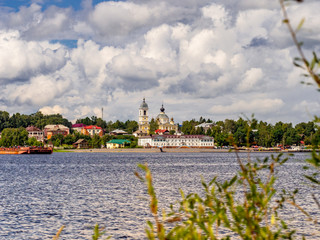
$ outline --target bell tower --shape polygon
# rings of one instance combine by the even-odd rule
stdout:
[[[141,104],[140,103],[139,112],[139,122],[138,120],[139,127],[139,131],[140,131],[145,134],[149,134],[150,127],[148,119],[148,106],[146,102],[144,97],[143,100]]]

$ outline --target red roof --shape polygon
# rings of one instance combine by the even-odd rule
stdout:
[[[74,124],[73,123],[72,128],[74,128],[86,127],[86,125],[82,123],[77,123],[79,124]]]
[[[168,132],[168,130],[164,130],[158,129],[154,131],[156,132],[154,133],[163,133]]]
[[[89,125],[91,126],[85,126],[84,129],[101,129],[103,128],[93,125]]]
[[[29,132],[34,131],[42,131],[38,128],[33,126],[30,126],[25,129]]]

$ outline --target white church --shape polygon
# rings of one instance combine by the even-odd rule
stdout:
[[[213,137],[202,135],[171,135],[167,134],[159,135],[150,135],[150,128],[148,112],[149,108],[144,98],[139,108],[139,119],[138,123],[139,125],[139,129],[137,132],[139,137],[138,140],[138,145],[143,147],[150,148],[160,147],[171,148],[178,148],[182,147],[191,148],[214,148],[214,141]],[[166,130],[171,131],[173,130],[176,134],[178,131],[178,124],[175,124],[173,118],[169,119],[169,117],[165,114],[165,110],[163,104],[156,119],[157,123],[159,126],[159,130]]]

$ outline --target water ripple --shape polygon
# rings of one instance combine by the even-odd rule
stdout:
[[[30,240],[43,239],[50,239],[62,225],[66,226],[60,239],[91,239],[93,226],[97,223],[105,227],[106,233],[116,239],[143,239],[146,220],[152,217],[149,212],[145,186],[132,173],[137,170],[137,164],[147,162],[153,173],[155,186],[159,200],[160,208],[167,208],[169,204],[180,200],[179,189],[183,189],[187,193],[201,190],[201,175],[207,182],[217,175],[222,180],[229,179],[239,169],[233,153],[167,153],[163,154],[159,153],[55,153],[48,156],[20,156],[0,155],[0,239],[26,239]],[[308,155],[299,153],[279,171],[279,188],[292,189],[298,187],[300,191],[299,196],[301,205],[309,210],[312,215],[319,217],[319,213],[310,195],[310,189],[302,176],[303,159]],[[305,221],[305,217],[299,212],[292,214],[295,210],[288,207],[282,211],[283,216],[287,217],[293,227],[299,227],[300,231],[309,239],[316,239],[317,230]],[[264,159],[266,153],[256,153],[252,156]],[[242,158],[247,158],[245,153]]]

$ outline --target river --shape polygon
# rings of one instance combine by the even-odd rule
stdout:
[[[59,239],[91,239],[93,225],[97,223],[105,228],[106,236],[112,235],[112,239],[144,239],[145,221],[151,218],[148,208],[146,188],[134,175],[138,163],[147,163],[152,171],[160,208],[165,208],[180,199],[179,188],[183,189],[186,193],[193,192],[201,192],[201,175],[207,182],[217,175],[222,180],[231,178],[239,168],[234,153],[54,153],[50,155],[0,155],[0,239],[6,240],[17,239],[51,239],[63,224],[65,227]],[[289,189],[300,188],[299,198],[303,206],[316,216],[320,210],[316,208],[310,194],[310,189],[304,180],[302,167],[305,159],[310,154],[304,153],[296,153],[278,172],[279,180],[276,187]],[[313,239],[314,229],[301,220],[305,218],[298,213],[292,214],[292,209],[287,209],[286,217],[310,239]],[[252,153],[250,157],[263,159],[271,153]],[[240,157],[245,159],[248,155],[241,152]]]

